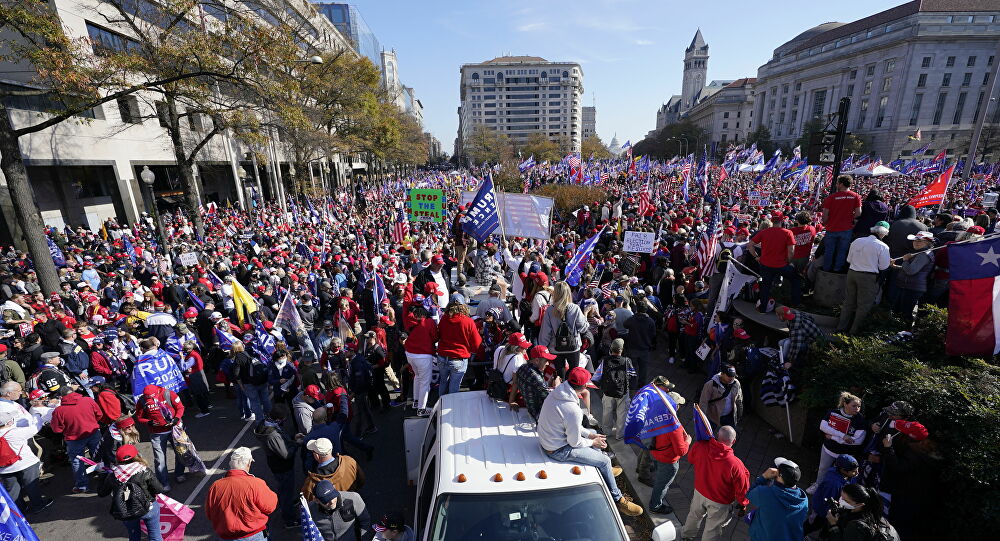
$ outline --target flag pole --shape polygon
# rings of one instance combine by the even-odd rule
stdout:
[[[792,427],[790,413],[790,406],[788,398],[786,393],[783,399],[785,403],[787,426],[788,424],[788,437],[790,443],[794,443],[793,438],[792,431]],[[784,356],[783,349],[779,343],[778,345],[779,360],[784,370]]]

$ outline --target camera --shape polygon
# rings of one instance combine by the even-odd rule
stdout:
[[[824,499],[828,506],[828,508],[832,515],[838,516],[841,511],[841,507],[840,506],[839,501],[831,497]]]

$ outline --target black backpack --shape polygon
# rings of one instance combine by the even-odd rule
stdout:
[[[149,510],[152,502],[150,501],[149,496],[143,488],[135,481],[133,476],[121,484],[114,490],[110,513],[116,519],[122,521],[138,519],[146,514]]]
[[[504,374],[509,364],[515,357],[510,355],[502,371],[492,367],[487,368],[486,373],[486,391],[489,397],[495,400],[506,402],[509,398],[508,385],[504,378]]]
[[[629,389],[629,382],[628,369],[629,361],[627,357],[612,355],[605,358],[603,362],[603,369],[601,378],[598,383],[599,388],[605,396],[616,398],[621,398],[627,396]]]
[[[578,334],[571,331],[567,321],[567,317],[569,306],[564,313],[557,329],[554,335],[553,345],[550,349],[550,353],[557,354],[575,353],[580,351],[581,343]]]
[[[372,366],[359,352],[354,358],[350,364],[349,373],[349,385],[351,390],[356,393],[361,392],[366,392],[370,389],[372,380]]]
[[[119,401],[121,412],[121,416],[118,420],[134,416],[136,412],[136,402],[133,396],[129,395],[124,395],[109,387],[106,391],[113,393]]]

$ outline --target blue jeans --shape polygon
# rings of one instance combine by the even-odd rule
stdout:
[[[844,231],[826,232],[824,243],[824,257],[823,270],[827,272],[837,271],[838,272],[843,270],[845,266],[849,248],[852,238],[852,229]]]
[[[140,523],[144,522],[146,526],[150,541],[162,541],[160,529],[160,504],[154,501],[149,511],[143,516],[138,519],[123,521],[128,531],[129,537],[129,541],[141,541],[142,535]]]
[[[265,413],[269,412],[271,408],[271,404],[268,392],[268,384],[263,384],[257,385],[245,384],[241,387],[249,402],[249,408],[252,414],[254,414],[258,422],[263,421]]]
[[[759,269],[761,277],[761,288],[760,292],[761,306],[763,308],[771,297],[771,290],[776,277],[783,276],[791,283],[792,304],[797,306],[801,301],[801,279],[792,265],[788,265],[778,268],[760,265]]]
[[[74,475],[74,488],[83,489],[88,489],[88,481],[86,471],[88,466],[78,458],[88,450],[90,451],[90,456],[94,459],[100,460],[98,453],[101,441],[101,432],[97,430],[89,436],[76,440],[66,440],[67,452],[70,458],[72,468]]]
[[[468,367],[469,359],[455,359],[445,358],[441,364],[441,368],[439,386],[439,395],[442,396],[448,394],[459,392],[461,384]]]
[[[665,502],[664,497],[679,469],[679,462],[669,463],[661,462],[654,460],[655,466],[655,475],[649,507],[650,509],[662,505],[666,506],[670,505]]]
[[[241,417],[249,417],[253,412],[250,406],[249,398],[239,383],[234,385],[236,394],[236,398]]]
[[[593,466],[598,469],[610,491],[612,498],[616,501],[620,499],[622,495],[616,484],[612,469],[610,458],[599,450],[592,447],[585,447],[575,448],[569,445],[566,445],[550,453],[546,452],[550,458],[558,462],[567,462],[576,463],[589,466]]]
[[[268,539],[266,532],[266,530],[246,537],[236,539],[230,541],[264,541]],[[226,541],[219,537],[215,537],[220,541]]]
[[[166,451],[168,447],[172,447],[172,432],[167,432],[163,433],[150,433],[153,455],[153,459],[154,463],[153,468],[158,479],[165,488],[170,485],[167,468],[166,457]],[[183,475],[185,467],[179,455],[177,455],[175,449],[175,477]]]

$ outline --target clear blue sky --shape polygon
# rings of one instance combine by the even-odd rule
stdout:
[[[758,67],[770,58],[775,48],[808,28],[829,21],[850,22],[903,3],[903,0],[842,0],[817,4],[789,0],[680,2],[676,0],[510,0],[506,1],[452,0],[356,0],[347,2],[356,6],[385,49],[396,49],[402,83],[413,88],[424,107],[425,128],[442,141],[443,148],[450,154],[458,126],[459,68],[463,63],[478,63],[504,54],[540,56],[548,60],[580,62],[584,73],[584,105],[597,104],[597,132],[607,144],[616,132],[620,142],[640,140],[655,124],[655,110],[672,95],[680,93],[683,53],[699,26],[710,49],[707,80],[755,77]],[[699,5],[706,8],[701,14],[692,10]]]

